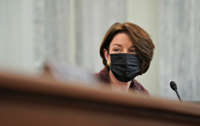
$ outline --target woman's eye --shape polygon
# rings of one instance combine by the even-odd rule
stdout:
[[[130,53],[134,53],[135,54],[136,53],[135,49],[130,49],[129,51]]]
[[[115,52],[119,52],[121,50],[116,48],[112,50]]]

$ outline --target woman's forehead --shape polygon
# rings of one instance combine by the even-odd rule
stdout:
[[[129,47],[133,47],[134,45],[134,44],[127,33],[119,33],[115,35],[111,42],[110,46],[118,46]]]

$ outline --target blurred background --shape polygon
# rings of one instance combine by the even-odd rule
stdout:
[[[129,21],[139,25],[149,33],[156,47],[155,52],[151,66],[147,73],[137,78],[149,91],[154,96],[159,96],[171,99],[177,99],[176,95],[170,88],[169,84],[170,80],[174,80],[178,85],[179,92],[183,100],[196,101],[200,101],[200,79],[198,76],[200,69],[198,65],[200,61],[200,41],[200,12],[200,0],[0,0],[0,68],[5,69],[30,72],[36,74],[41,71],[42,66],[46,60],[53,60],[64,64],[68,64],[81,67],[94,73],[103,68],[102,61],[99,54],[99,47],[105,33],[112,24],[116,22],[122,22]]]

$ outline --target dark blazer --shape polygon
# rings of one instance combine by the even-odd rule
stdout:
[[[109,84],[110,82],[108,69],[105,67],[104,66],[104,70],[103,68],[100,72],[96,73],[96,77],[102,82]],[[138,91],[146,95],[149,95],[148,91],[137,81],[134,79],[131,81],[131,84],[129,88],[135,91]]]

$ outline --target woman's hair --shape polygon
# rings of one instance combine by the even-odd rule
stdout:
[[[133,43],[136,49],[136,54],[137,54],[139,59],[141,62],[140,68],[141,68],[140,74],[141,74],[145,73],[148,69],[153,56],[154,45],[150,37],[147,32],[137,25],[129,22],[124,22],[126,23],[116,23],[112,25],[105,35],[100,47],[100,55],[103,61],[103,64],[108,68],[106,59],[104,55],[104,49],[106,49],[109,53],[109,47],[112,40],[115,36],[116,34],[121,33],[125,33],[129,36]]]

